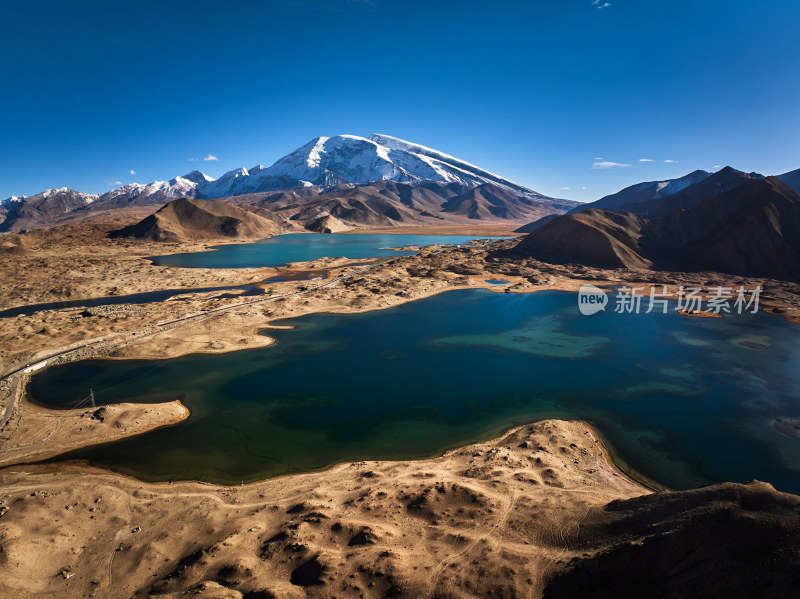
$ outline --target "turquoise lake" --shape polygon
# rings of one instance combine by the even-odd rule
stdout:
[[[381,234],[309,234],[288,234],[276,236],[254,243],[216,246],[215,251],[178,254],[150,257],[154,264],[164,266],[218,268],[241,268],[281,266],[291,262],[311,261],[324,257],[344,257],[355,259],[409,255],[416,253],[411,251],[400,252],[387,249],[408,246],[427,246],[437,244],[462,244],[474,239],[497,239],[497,237],[475,236]]]
[[[271,347],[217,355],[192,355],[165,361],[91,360],[49,368],[34,375],[28,391],[39,404],[64,408],[86,396],[91,385],[100,403],[168,401],[179,398],[192,410],[188,421],[120,442],[69,454],[146,480],[195,479],[233,484],[288,473],[320,469],[340,461],[383,458],[398,459],[427,457],[452,447],[494,437],[510,426],[549,417],[582,419],[594,422],[624,465],[672,488],[685,488],[725,480],[765,479],[784,491],[800,493],[800,441],[772,428],[774,418],[800,418],[800,330],[769,314],[734,315],[720,319],[687,318],[674,313],[627,315],[604,312],[589,317],[579,315],[575,293],[543,292],[532,294],[493,293],[485,290],[463,290],[444,293],[387,310],[347,315],[317,314],[284,321],[295,329],[268,331],[279,341]]]

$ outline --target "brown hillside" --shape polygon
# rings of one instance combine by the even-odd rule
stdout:
[[[199,200],[183,198],[170,202],[138,223],[111,233],[110,237],[131,237],[156,241],[182,241],[202,239],[235,238],[262,238],[284,232],[288,226],[284,219],[267,210],[246,204],[234,204],[219,200]]]
[[[555,263],[570,262],[614,268],[659,268],[691,271],[708,270],[734,274],[792,280],[800,279],[800,196],[777,177],[754,180],[698,202],[687,209],[682,197],[671,214],[648,220],[629,213],[622,214],[593,209],[557,217],[525,237],[514,249],[516,253]]]
[[[643,221],[630,214],[625,215],[594,209],[583,212],[565,215],[555,218],[524,238],[515,248],[515,252],[535,257],[542,260],[558,263],[575,262],[609,268],[646,268],[652,266],[652,262],[642,256],[639,243]]]

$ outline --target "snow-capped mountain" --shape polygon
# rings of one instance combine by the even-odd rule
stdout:
[[[125,206],[162,205],[177,198],[217,199],[264,192],[287,191],[304,196],[315,195],[386,183],[401,184],[415,189],[427,185],[447,186],[448,190],[438,190],[445,199],[488,185],[498,189],[479,193],[479,204],[490,202],[486,197],[515,197],[521,200],[551,202],[550,198],[464,161],[439,151],[383,134],[373,134],[368,138],[350,135],[316,138],[267,167],[260,165],[232,170],[215,179],[197,170],[167,181],[155,181],[147,184],[129,183],[99,196],[66,190],[49,190],[31,198],[12,197],[0,204],[0,230],[18,230],[56,220],[65,213],[86,209],[95,210],[109,210]],[[68,191],[73,195],[70,201],[56,207],[57,201],[39,207],[42,200],[55,193],[63,194]],[[504,209],[494,206],[490,210],[499,214]]]
[[[415,185],[432,181],[457,184],[468,189],[489,183],[532,198],[546,198],[540,194],[466,162],[435,150],[386,135],[374,134],[367,138],[351,135],[316,138],[267,167],[260,165],[232,170],[215,179],[197,170],[168,181],[157,181],[146,185],[129,184],[102,195],[97,206],[116,205],[134,202],[138,204],[157,204],[179,197],[211,199],[254,193],[312,187],[324,190],[343,184],[359,185],[382,181],[406,182]]]
[[[201,179],[201,183],[184,177],[177,177],[169,181],[157,181],[144,185],[137,183],[128,184],[108,192],[99,197],[97,204],[103,207],[110,205],[124,204],[139,199],[141,203],[165,203],[172,199],[184,197],[195,197],[197,188],[205,180]],[[198,173],[195,171],[187,176]]]
[[[49,189],[30,197],[20,196],[13,196],[0,202],[0,232],[10,231],[14,232],[53,222],[63,216],[92,204],[98,199],[99,195],[80,192],[64,187],[57,189]]]
[[[12,205],[30,201],[36,201],[45,200],[49,198],[66,198],[88,205],[97,199],[100,195],[79,192],[66,187],[55,189],[49,189],[32,196],[12,196],[3,200],[0,200],[0,204],[7,208],[11,207]]]
[[[374,134],[367,138],[350,135],[316,138],[257,174],[253,175],[260,183],[251,187],[258,190],[278,189],[274,185],[285,185],[286,180],[295,180],[295,187],[314,185],[325,189],[343,183],[363,184],[386,180],[416,184],[431,181],[459,184],[469,188],[488,183],[507,188],[519,194],[541,195],[515,183],[441,152],[386,135]]]

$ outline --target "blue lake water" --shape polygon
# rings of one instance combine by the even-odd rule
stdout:
[[[193,355],[165,361],[92,360],[50,368],[34,375],[29,389],[34,399],[51,407],[66,407],[86,395],[90,384],[100,402],[159,402],[180,398],[193,412],[186,422],[121,442],[77,452],[73,456],[148,480],[193,479],[230,483],[323,468],[339,461],[378,458],[402,459],[431,456],[451,447],[490,438],[510,426],[549,417],[584,419],[594,423],[626,465],[671,488],[685,488],[723,480],[767,480],[783,491],[800,492],[800,440],[774,430],[774,418],[800,418],[800,330],[767,313],[716,319],[688,318],[674,313],[629,315],[602,312],[590,317],[580,316],[574,293],[500,294],[478,289],[449,292],[386,310],[350,315],[316,314],[282,322],[296,328],[270,331],[279,341],[275,346],[218,355]]]
[[[156,303],[169,300],[174,297],[192,293],[225,292],[236,291],[235,296],[247,296],[264,294],[264,289],[251,285],[243,285],[239,286],[225,286],[202,288],[191,288],[171,289],[127,295],[85,299],[61,301],[27,305],[8,309],[0,310],[0,318],[9,318],[21,315],[31,315],[43,310],[56,310],[77,307],[92,307],[129,304],[137,304]],[[222,293],[219,297],[224,297],[231,294]]]
[[[287,234],[273,237],[254,243],[217,246],[214,251],[156,256],[150,259],[157,265],[184,267],[231,268],[274,267],[293,262],[311,261],[324,257],[346,257],[352,259],[409,255],[415,252],[399,252],[386,249],[408,246],[427,246],[437,244],[462,244],[474,239],[494,239],[494,237],[478,236],[378,234]]]

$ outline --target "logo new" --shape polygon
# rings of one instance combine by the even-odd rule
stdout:
[[[578,295],[579,310],[584,315],[591,315],[604,310],[608,303],[608,295],[601,289],[593,285],[584,285],[580,287]]]

